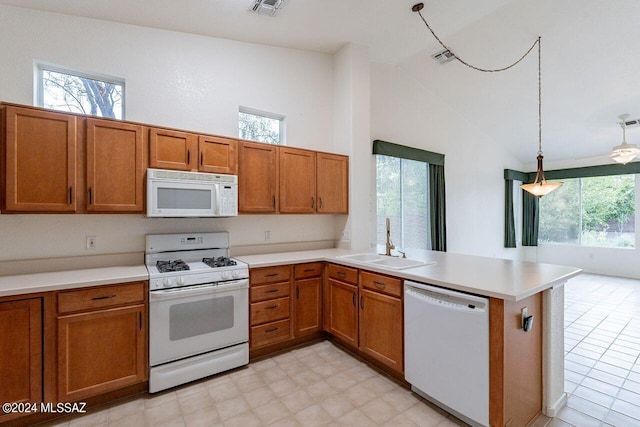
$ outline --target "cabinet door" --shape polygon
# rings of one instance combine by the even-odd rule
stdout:
[[[97,119],[87,119],[87,210],[93,212],[143,212],[143,187],[144,169],[143,146],[143,126]]]
[[[238,175],[239,191],[239,212],[250,213],[277,213],[277,146],[259,143],[239,142],[239,171]]]
[[[58,400],[62,402],[73,401],[144,381],[146,380],[146,362],[147,358],[145,341],[146,325],[144,305],[138,305],[58,317]]]
[[[6,182],[6,210],[17,212],[74,212],[76,208],[76,174],[77,160],[76,156],[77,118],[72,115],[8,106],[6,110]]]
[[[315,152],[293,148],[279,147],[279,176],[280,194],[279,209],[280,213],[312,213],[316,211],[316,196],[315,192],[316,182],[316,167]]]
[[[237,175],[237,140],[210,136],[200,136],[198,145],[199,157],[199,170],[202,172]]]
[[[33,403],[41,402],[43,397],[42,390],[43,358],[42,350],[42,307],[40,298],[5,302],[0,303],[0,403],[10,402]],[[11,416],[4,417],[0,412],[0,421]]]
[[[329,310],[329,332],[341,339],[346,343],[357,348],[358,344],[358,316],[357,301],[358,287],[351,285],[332,279],[328,279],[328,287],[329,293],[328,300],[330,305]]]
[[[322,330],[322,278],[318,277],[316,278],[295,280],[295,311],[294,324],[296,337],[316,332]]]
[[[198,142],[197,135],[186,132],[155,128],[151,128],[149,134],[149,167],[156,168],[178,170],[197,170],[197,146]]]
[[[348,157],[344,156],[324,153],[317,153],[317,194],[318,200],[317,213],[330,213],[332,214],[348,213]]]
[[[370,291],[365,289],[360,289],[360,317],[359,322],[360,350],[398,372],[403,372],[403,328],[402,305],[401,299]]]

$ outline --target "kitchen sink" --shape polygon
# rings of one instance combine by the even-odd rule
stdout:
[[[421,266],[423,265],[434,264],[434,262],[427,262],[408,258],[392,257],[381,255],[368,253],[364,254],[345,255],[337,257],[353,261],[395,269],[403,269]]]
[[[366,262],[370,262],[380,260],[384,259],[383,258],[383,257],[376,254],[366,253],[364,254],[346,255],[340,256],[337,258],[342,258],[354,261]]]

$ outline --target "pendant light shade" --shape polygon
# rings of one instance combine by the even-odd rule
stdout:
[[[560,182],[547,182],[544,176],[543,165],[543,157],[540,152],[537,157],[537,163],[538,163],[536,175],[534,183],[526,184],[519,186],[524,190],[534,195],[534,196],[541,197],[547,194],[561,186],[563,184]]]

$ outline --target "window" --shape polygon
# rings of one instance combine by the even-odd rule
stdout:
[[[124,80],[115,78],[105,77],[74,72],[51,66],[41,64],[37,65],[38,82],[38,106],[63,111],[119,119],[124,119]]]
[[[635,175],[612,175],[606,176],[566,179],[563,186],[540,199],[540,215],[539,238],[541,242],[604,247],[635,247]]]
[[[284,116],[263,112],[243,107],[240,107],[239,114],[239,137],[243,139],[279,145],[285,145]]]
[[[377,154],[376,158],[377,218],[377,242],[380,251],[384,251],[386,240],[386,218],[390,218],[391,228],[391,238],[397,249],[404,251],[418,252],[431,249],[429,201],[428,163]]]

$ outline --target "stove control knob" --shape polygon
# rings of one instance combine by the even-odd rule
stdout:
[[[226,280],[229,279],[230,275],[229,277],[229,272],[225,271],[226,272],[222,272],[221,275],[222,279]]]
[[[239,276],[238,272],[237,271],[233,271],[232,273],[232,277],[234,278],[238,278]]]
[[[185,282],[184,277],[181,276],[177,278],[177,284],[181,286],[185,284]]]
[[[169,278],[166,278],[162,279],[162,286],[165,287],[165,288],[170,286],[170,283]]]

